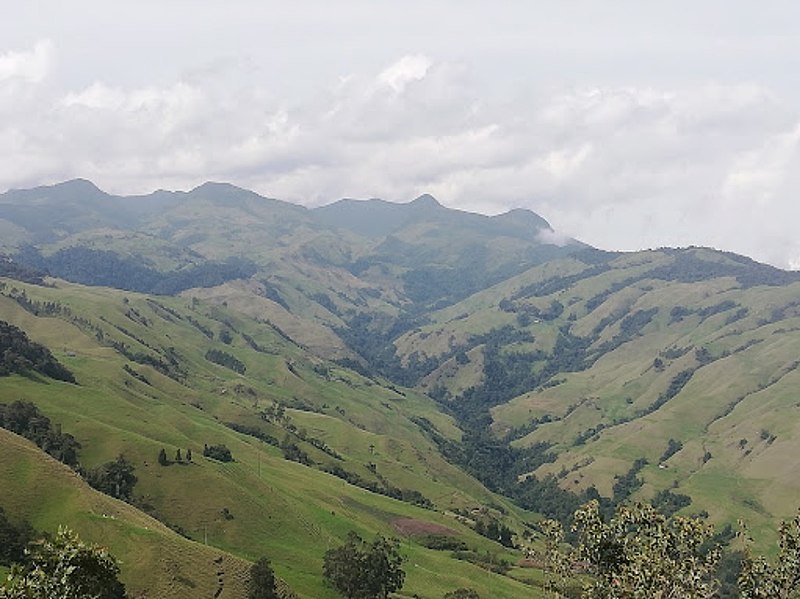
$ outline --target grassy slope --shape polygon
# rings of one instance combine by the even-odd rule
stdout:
[[[586,279],[549,296],[517,300],[543,309],[555,298],[567,308],[555,322],[535,322],[527,327],[537,339],[531,347],[550,351],[556,330],[573,314],[572,334],[589,336],[605,317],[616,315],[616,320],[604,328],[591,348],[597,348],[619,333],[621,318],[636,311],[657,308],[656,316],[636,337],[607,353],[584,372],[558,374],[561,384],[528,393],[493,409],[494,427],[499,435],[524,425],[533,418],[548,415],[555,419],[515,442],[524,445],[543,440],[554,444],[560,458],[537,472],[557,474],[566,488],[581,489],[594,483],[603,494],[610,494],[615,475],[625,473],[637,457],[647,457],[649,464],[642,473],[645,484],[635,498],[645,499],[664,487],[693,497],[688,513],[706,509],[718,523],[745,517],[760,538],[768,538],[777,518],[790,516],[797,507],[800,470],[791,456],[800,450],[800,423],[796,390],[800,375],[796,367],[800,348],[800,313],[795,305],[800,286],[742,288],[732,277],[719,277],[691,284],[646,279],[614,291],[598,308],[587,310],[585,301],[619,282],[672,260],[662,252],[644,252],[615,259],[611,270]],[[498,303],[528,284],[550,278],[555,264],[536,268],[434,315],[432,324],[404,335],[396,344],[403,355],[416,351],[423,355],[438,355],[448,349],[443,339],[463,340],[514,320],[514,315],[499,310]],[[458,370],[451,359],[422,383],[439,382],[458,392],[465,380],[476,380],[473,362]],[[680,371],[701,367],[678,395],[650,415],[638,415],[655,401]],[[705,318],[694,313],[672,323],[670,312],[676,305],[696,310],[715,306],[730,299],[737,307]],[[684,443],[684,448],[659,469],[659,459],[671,437]],[[599,425],[607,427],[581,445],[574,444],[577,436]],[[713,362],[703,365],[697,360],[695,350],[706,348]],[[687,349],[683,356],[667,359],[663,353],[670,347]],[[727,321],[740,307],[749,310],[743,319]],[[664,369],[654,369],[654,359],[662,356]],[[703,463],[706,451],[713,457]]]
[[[122,577],[131,595],[136,597],[179,598],[192,595],[195,589],[216,590],[223,580],[222,598],[243,596],[249,563],[217,549],[184,539],[157,521],[128,505],[93,490],[73,471],[47,456],[31,443],[7,431],[0,429],[0,481],[0,503],[10,512],[26,518],[39,530],[54,531],[60,525],[65,525],[79,532],[83,539],[107,546],[114,555],[121,557]],[[217,572],[224,572],[219,578]]]
[[[155,350],[174,346],[189,377],[182,385],[146,366],[131,362],[63,318],[35,316],[7,297],[0,297],[0,317],[24,328],[33,339],[51,347],[59,359],[77,374],[79,386],[14,376],[2,380],[0,400],[29,399],[83,443],[82,462],[90,467],[124,453],[136,466],[140,480],[136,495],[156,509],[162,519],[182,528],[192,537],[249,560],[267,554],[294,590],[306,598],[335,596],[320,584],[321,560],[326,549],[339,543],[352,527],[367,537],[376,532],[396,534],[391,521],[407,516],[451,527],[473,547],[518,559],[443,513],[448,508],[471,508],[492,503],[502,504],[518,519],[526,516],[444,461],[431,443],[407,417],[412,414],[425,415],[445,436],[456,437],[461,433],[428,399],[410,392],[403,394],[312,357],[268,328],[219,308],[176,298],[157,298],[180,319],[136,294],[61,284],[59,289],[26,287],[28,298],[56,300],[104,331],[104,340],[124,340],[131,348],[155,355]],[[278,400],[314,407],[315,411],[287,409],[292,424],[323,440],[344,457],[343,467],[368,478],[367,460],[394,485],[418,490],[436,502],[439,512],[425,510],[358,489],[321,472],[284,460],[277,449],[220,425],[229,420],[262,424],[254,412]],[[467,582],[488,597],[530,597],[531,588],[406,541],[404,551],[409,557],[407,592],[435,598]],[[248,364],[247,376],[239,376],[202,358],[209,344],[235,355]],[[51,530],[67,517],[40,487],[29,503],[51,506],[49,515],[35,518],[34,524]],[[225,321],[236,337],[230,346],[208,339],[195,327],[187,324],[189,315],[216,332]],[[237,460],[229,465],[201,458],[203,443],[225,442]],[[193,450],[194,464],[159,467],[155,459],[161,446],[172,456],[177,448]],[[263,352],[254,352],[240,337],[247,330]],[[139,382],[121,369],[126,363],[150,382]],[[286,432],[273,424],[264,424],[265,431],[281,439]],[[301,443],[314,459],[323,460],[325,455]],[[121,547],[119,555],[126,562],[132,558],[130,548]],[[223,517],[224,507],[233,515],[233,520]],[[196,579],[197,588],[212,588]]]

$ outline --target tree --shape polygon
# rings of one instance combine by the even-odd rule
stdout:
[[[369,546],[359,535],[351,531],[344,545],[327,551],[325,555],[323,571],[324,577],[341,593],[349,599],[386,599],[388,594],[402,588],[406,573],[400,568],[404,560],[400,554],[398,541],[377,535]]]
[[[123,455],[119,455],[116,460],[107,463],[86,473],[86,480],[92,487],[110,496],[130,502],[132,498],[133,487],[138,480],[134,473],[134,468],[132,464],[125,459]]]
[[[224,462],[230,462],[234,461],[230,450],[225,444],[213,445],[210,446],[205,443],[203,453],[204,456]]]
[[[668,519],[650,505],[620,506],[607,522],[601,517],[598,501],[592,501],[576,511],[573,530],[578,536],[578,545],[569,557],[570,561],[584,563],[593,579],[585,586],[583,597],[587,599],[637,599],[656,598],[709,599],[716,592],[717,582],[713,575],[720,556],[720,547],[713,539],[713,527],[699,519],[679,517]],[[561,526],[551,521],[546,524],[546,532],[553,538],[548,544],[549,551],[558,551]],[[547,561],[563,564],[563,559],[556,556]]]
[[[125,599],[125,586],[118,580],[119,568],[114,558],[104,548],[83,543],[76,534],[65,528],[60,528],[54,540],[42,540],[32,545],[29,551],[29,563],[25,566],[16,566],[12,568],[7,586],[0,589],[0,599]]]
[[[548,597],[561,598],[572,572],[571,556],[561,551],[561,547],[564,542],[564,531],[562,525],[556,520],[544,520],[540,525],[545,539],[546,573],[545,585],[544,587]]]
[[[164,448],[161,448],[161,449],[158,456],[158,462],[161,466],[165,466],[168,464],[168,460],[166,452]]]
[[[323,575],[336,589],[349,599],[354,599],[362,596],[362,579],[364,571],[362,564],[364,558],[362,547],[364,542],[356,533],[351,531],[348,535],[346,543],[338,548],[328,550],[324,556]]]
[[[4,510],[0,506],[0,565],[8,566],[16,562],[21,562],[24,558],[24,551],[26,546],[34,537],[36,533],[28,522],[24,521],[19,525],[15,525],[8,519]]]
[[[378,535],[373,541],[368,551],[365,563],[367,572],[367,588],[368,596],[380,599],[385,599],[390,593],[400,589],[404,583],[405,574],[401,567],[403,559],[399,552],[399,543],[395,540],[391,540]]]
[[[0,427],[5,428],[30,440],[47,453],[60,461],[73,468],[78,468],[78,450],[82,447],[71,434],[62,433],[59,425],[54,425],[32,402],[17,400],[8,405],[0,404]]]
[[[800,589],[800,509],[797,514],[791,522],[782,521],[778,529],[779,537],[779,552],[776,560],[772,564],[762,556],[753,557],[748,541],[738,581],[741,599],[787,599],[798,596],[798,589]],[[746,537],[746,529],[742,526],[742,535]]]
[[[253,564],[250,569],[250,575],[248,599],[278,599],[279,596],[276,589],[274,572],[268,559],[263,556]]]

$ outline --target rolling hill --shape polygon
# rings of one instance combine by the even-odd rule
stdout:
[[[476,534],[468,524],[475,519],[456,515],[477,510],[496,515],[518,530],[530,516],[444,460],[417,421],[455,440],[462,432],[429,398],[379,380],[369,379],[312,355],[266,325],[224,308],[182,298],[155,298],[134,293],[58,283],[49,288],[10,281],[0,290],[0,312],[35,341],[52,348],[54,356],[76,377],[75,385],[32,374],[15,374],[1,379],[0,402],[30,401],[81,444],[80,462],[91,469],[122,455],[135,466],[137,478],[134,507],[98,494],[67,469],[9,432],[0,439],[4,454],[2,506],[43,531],[67,523],[91,540],[107,542],[123,562],[123,578],[135,595],[151,597],[214,595],[219,581],[193,565],[192,548],[202,548],[201,555],[222,556],[236,565],[236,582],[225,582],[235,597],[244,583],[244,561],[268,554],[278,573],[300,597],[335,597],[320,581],[323,552],[342,541],[349,530],[370,534],[401,535],[404,521],[443,531],[478,551],[512,562],[519,558],[499,544]],[[492,574],[469,562],[424,547],[418,533],[405,533],[404,551],[420,569],[408,572],[407,592],[434,597],[473,579],[474,587],[506,597],[525,597],[531,589],[509,577]],[[139,549],[132,543],[107,541],[119,533],[90,523],[123,510],[134,522],[165,522],[182,537],[160,525],[174,549],[153,538],[151,560],[139,563]],[[235,461],[227,463],[202,456],[204,445],[227,445]],[[186,564],[170,565],[167,555],[187,545]],[[46,472],[55,469],[68,483],[48,486]],[[152,563],[162,559],[174,576],[158,574]],[[172,460],[178,450],[192,450],[192,462]],[[170,463],[162,467],[156,459],[161,448],[167,449]],[[209,347],[232,359],[216,361]],[[17,457],[18,445],[27,447],[25,460]],[[62,486],[72,499],[61,501]],[[244,373],[229,366],[243,363]],[[441,571],[432,581],[429,573]]]
[[[709,248],[660,249],[629,253],[606,252],[556,235],[544,218],[523,209],[492,217],[450,210],[428,195],[402,205],[376,200],[345,200],[310,210],[225,184],[207,183],[191,191],[117,198],[79,180],[0,195],[0,226],[4,234],[0,272],[0,317],[46,347],[76,378],[74,384],[23,371],[0,379],[0,403],[28,400],[81,443],[80,462],[90,469],[124,454],[136,468],[138,481],[129,521],[154,517],[172,528],[152,542],[185,547],[187,563],[221,555],[238,569],[230,578],[241,582],[246,562],[268,554],[278,574],[299,597],[336,597],[320,580],[323,553],[353,531],[402,535],[409,576],[402,595],[436,598],[457,587],[473,587],[484,597],[530,597],[542,592],[539,570],[514,566],[523,554],[476,533],[486,521],[510,527],[518,546],[528,546],[539,514],[562,517],[587,496],[603,496],[609,502],[653,501],[666,511],[705,515],[721,527],[744,517],[762,547],[769,547],[776,521],[795,512],[800,478],[793,458],[800,440],[797,388],[800,344],[800,275]],[[78,507],[61,510],[44,487],[31,484],[24,506],[0,497],[40,529],[52,530],[58,521],[86,523],[93,491],[67,470]],[[153,563],[138,566],[123,541],[116,545],[128,586],[143,596],[182,596],[167,575],[142,575]],[[444,531],[470,548],[460,554],[426,548],[424,531]],[[201,457],[205,444],[229,447],[233,463]],[[29,447],[31,470],[53,468],[52,459]],[[186,580],[211,596],[219,581],[189,576]],[[172,460],[178,450],[192,449],[193,462]],[[0,475],[17,486],[12,459]],[[161,447],[173,463],[158,465]],[[0,444],[22,443],[6,434]],[[86,526],[90,538],[106,534]]]

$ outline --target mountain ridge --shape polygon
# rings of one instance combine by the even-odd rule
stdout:
[[[450,210],[426,195],[404,205],[378,200],[344,200],[310,210],[224,184],[206,183],[188,192],[154,192],[149,205],[123,227],[90,202],[75,205],[67,219],[38,219],[27,240],[8,239],[0,277],[0,318],[18,326],[76,372],[97,423],[81,417],[80,399],[71,389],[57,402],[55,390],[17,376],[5,380],[0,402],[18,394],[35,402],[84,436],[90,466],[125,449],[143,466],[160,445],[203,441],[198,431],[211,430],[245,459],[227,470],[192,470],[227,489],[225,503],[169,504],[167,470],[144,470],[143,483],[151,504],[170,520],[196,533],[204,517],[227,506],[235,520],[214,519],[219,547],[251,560],[259,547],[283,551],[278,570],[305,597],[328,597],[312,577],[322,555],[313,551],[314,530],[325,530],[324,539],[343,539],[348,516],[364,533],[391,532],[391,518],[377,518],[374,510],[451,526],[476,526],[477,514],[512,527],[517,544],[531,547],[524,533],[539,515],[565,519],[582,500],[658,502],[659,509],[705,515],[721,527],[743,517],[763,548],[769,544],[776,520],[792,515],[800,472],[787,457],[800,451],[800,416],[793,393],[800,367],[800,275],[709,247],[665,248],[635,252],[607,252],[558,236],[544,218],[524,209],[493,216]],[[310,547],[252,539],[236,513],[254,515],[235,477],[250,480],[261,459],[274,471],[306,480],[302,490],[275,479],[267,505],[286,505],[318,485],[325,490],[313,512],[283,513],[280,524]],[[539,591],[501,578],[480,588],[490,596],[514,598]],[[138,421],[122,417],[136,405],[170,416],[148,436]],[[411,540],[407,549],[431,565],[472,568],[425,552]],[[373,495],[333,499],[341,480]],[[0,204],[0,218],[25,229],[7,196]],[[409,592],[434,599],[424,585],[437,583],[416,573]],[[282,452],[302,461],[283,469]],[[27,266],[49,271],[51,278],[32,276]],[[530,573],[511,567],[511,576],[531,580]],[[292,574],[287,555],[305,564]],[[127,431],[120,440],[109,434],[110,429]],[[100,396],[118,409],[105,412]]]

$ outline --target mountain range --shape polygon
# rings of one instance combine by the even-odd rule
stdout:
[[[454,588],[473,587],[484,597],[529,597],[543,594],[536,523],[543,515],[563,519],[586,498],[599,497],[607,504],[649,500],[668,513],[701,514],[721,529],[743,517],[760,546],[770,548],[776,523],[797,509],[800,468],[792,457],[800,448],[800,276],[727,252],[698,247],[611,253],[556,234],[544,218],[524,209],[490,217],[446,208],[427,194],[405,204],[347,199],[311,210],[226,184],[207,183],[191,191],[120,197],[107,194],[86,180],[0,194],[0,320],[17,329],[16,341],[42,346],[76,381],[56,380],[33,361],[8,360],[8,374],[0,380],[0,404],[28,400],[80,443],[79,460],[84,469],[97,468],[122,454],[136,469],[138,483],[127,503],[99,494],[70,469],[23,439],[0,429],[0,508],[44,531],[68,523],[90,538],[105,539],[123,561],[123,577],[139,597],[242,596],[247,563],[265,554],[272,560],[286,596],[335,597],[321,581],[321,556],[351,530],[400,536],[408,559],[408,579],[401,596],[435,598]],[[223,444],[231,450],[232,463],[203,455],[204,446]],[[171,457],[192,448],[193,462]],[[170,458],[166,466],[156,460],[162,447]]]

